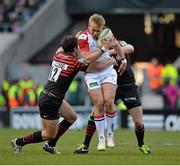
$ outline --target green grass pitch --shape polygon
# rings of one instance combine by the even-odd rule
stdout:
[[[146,142],[152,151],[152,155],[144,155],[138,150],[135,137],[133,130],[121,130],[119,129],[115,131],[115,137],[116,147],[113,149],[108,149],[104,152],[99,152],[96,150],[97,142],[97,135],[95,135],[90,146],[90,150],[88,154],[78,155],[74,155],[73,152],[77,145],[82,142],[84,135],[85,130],[70,130],[59,140],[58,145],[58,149],[63,153],[60,155],[52,155],[42,150],[43,143],[32,144],[25,146],[23,150],[23,154],[19,155],[20,156],[15,155],[11,148],[10,143],[11,139],[17,137],[23,136],[29,134],[33,130],[22,130],[6,129],[0,128],[0,165],[32,165],[30,164],[39,165],[55,165],[53,164],[62,165],[119,165],[123,164],[134,165],[152,165],[154,164],[159,165],[163,165],[180,164],[180,132],[151,131],[147,131],[145,137]]]

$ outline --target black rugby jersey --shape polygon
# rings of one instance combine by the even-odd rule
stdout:
[[[49,93],[54,94],[52,95],[62,99],[63,97],[64,99],[65,94],[67,91],[73,79],[78,72],[79,71],[85,71],[87,68],[87,64],[81,59],[79,59],[70,55],[71,54],[66,54],[62,52],[59,52],[54,55],[52,64],[48,79],[48,83],[45,85],[44,89]]]
[[[119,86],[123,85],[121,86],[132,84],[136,83],[135,82],[135,77],[131,67],[130,56],[128,55],[125,56],[127,60],[127,67],[123,74],[120,76],[119,73],[118,73],[117,84]],[[114,66],[114,69],[118,72],[119,67],[120,66]]]

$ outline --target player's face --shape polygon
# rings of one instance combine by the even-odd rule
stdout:
[[[102,27],[98,27],[95,23],[91,22],[91,24],[90,22],[88,27],[90,35],[94,38],[92,39],[98,39],[98,38],[100,34],[103,29],[103,25]]]

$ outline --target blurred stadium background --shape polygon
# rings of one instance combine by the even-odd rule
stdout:
[[[135,52],[131,55],[132,65],[136,78],[136,82],[139,87],[139,91],[142,101],[144,112],[145,127],[148,129],[170,131],[180,131],[180,1],[176,0],[167,1],[161,0],[0,0],[0,98],[0,128],[8,127],[18,129],[34,129],[41,128],[37,104],[38,95],[47,80],[49,69],[53,54],[59,46],[61,38],[66,34],[73,34],[86,28],[88,17],[95,12],[103,14],[109,26],[112,30],[117,38],[126,41],[135,47]],[[85,128],[88,116],[91,111],[92,105],[83,78],[83,73],[80,73],[72,83],[66,98],[73,106],[78,114],[78,121],[71,127],[75,129]],[[116,122],[116,128],[133,128],[133,124],[131,119],[126,111],[119,111]],[[118,110],[126,110],[121,100],[117,105]]]

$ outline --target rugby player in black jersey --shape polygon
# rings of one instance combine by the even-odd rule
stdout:
[[[133,53],[134,49],[132,45],[128,44],[124,41],[119,42],[123,48],[124,52],[126,55],[127,63],[127,67],[125,71],[121,76],[118,74],[117,84],[118,86],[116,92],[116,96],[115,100],[121,99],[124,103],[128,110],[132,118],[135,125],[135,134],[137,139],[139,150],[144,154],[151,154],[151,152],[149,148],[144,144],[144,127],[143,116],[143,112],[139,95],[138,94],[137,87],[135,84],[135,79],[134,74],[131,68],[130,59],[129,54]],[[96,129],[96,128],[93,116],[91,115],[88,122],[86,129],[86,133],[83,144],[78,147],[74,152],[75,154],[79,154],[88,153],[88,148],[92,137]],[[118,70],[118,66],[114,66],[117,72]]]
[[[53,146],[62,134],[75,122],[76,118],[76,114],[72,107],[64,100],[65,93],[66,93],[73,79],[78,72],[79,71],[83,71],[87,69],[89,63],[94,62],[87,59],[81,59],[78,57],[80,53],[77,47],[77,38],[72,36],[65,36],[61,43],[62,49],[63,47],[63,51],[58,52],[54,55],[49,76],[48,81],[40,95],[38,104],[39,106],[40,113],[42,125],[42,130],[33,133],[24,137],[12,139],[11,143],[12,147],[15,153],[16,154],[20,154],[24,145],[34,143],[42,142],[47,140],[51,140],[50,144],[46,144],[42,147],[47,151],[53,153],[58,154],[58,152],[54,146]],[[114,58],[112,58],[105,62],[103,67],[110,66],[117,63]],[[103,46],[109,49],[111,44],[111,40],[105,41]],[[99,49],[98,53],[93,59],[95,60],[101,56],[104,53]],[[59,120],[60,116],[64,118],[59,124]],[[102,68],[97,68],[98,71]]]

